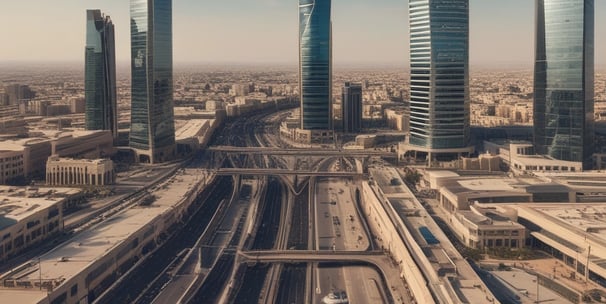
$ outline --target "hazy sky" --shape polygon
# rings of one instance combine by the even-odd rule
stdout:
[[[174,62],[257,63],[261,62],[296,63],[298,56],[297,48],[298,0],[173,0]],[[16,1],[0,0],[0,61],[67,61],[82,62],[84,55],[86,9],[97,8],[111,16],[116,26],[117,57],[119,62],[129,62],[129,0],[22,0]],[[407,0],[333,0],[333,53],[335,64],[364,63],[395,63],[404,65],[408,63],[408,39]],[[532,65],[534,44],[534,0],[470,0],[471,36],[471,64],[484,64],[488,63]],[[606,0],[596,0],[596,64],[606,65]]]

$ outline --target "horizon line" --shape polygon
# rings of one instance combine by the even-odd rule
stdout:
[[[184,65],[193,66],[210,66],[215,67],[219,66],[232,67],[244,66],[245,67],[258,67],[263,65],[297,67],[299,62],[293,61],[192,61],[187,61],[174,61],[173,66],[181,68]],[[342,62],[334,62],[333,66],[342,68],[346,67],[359,68],[367,68],[375,66],[383,68],[399,68],[410,69],[409,63],[405,63],[392,61],[378,61],[374,62],[370,61],[366,62],[358,61],[344,61]],[[84,66],[84,61],[76,60],[0,60],[0,65],[26,65],[41,64],[50,66],[67,64],[73,67],[80,66]],[[508,69],[533,68],[534,62],[526,62],[512,61],[510,62],[471,63],[469,67],[476,68],[499,68]],[[128,61],[117,61],[116,66],[120,68],[126,68],[131,63]],[[604,64],[595,64],[595,68],[606,69],[606,63]]]

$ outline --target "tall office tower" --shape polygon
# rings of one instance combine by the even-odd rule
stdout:
[[[459,152],[470,145],[470,106],[468,81],[469,59],[469,0],[410,0],[409,5],[411,74],[410,79],[410,145],[426,152]]]
[[[536,50],[534,84],[534,133],[535,149],[537,153],[548,155],[559,160],[582,162],[585,169],[591,168],[594,147],[594,0],[537,0]]]
[[[100,10],[87,10],[87,26],[85,54],[85,125],[87,130],[111,130],[114,140],[118,138],[117,106],[116,83],[115,46],[114,26],[109,16],[103,16]]]
[[[352,133],[359,132],[362,127],[362,88],[361,84],[346,82],[342,90],[342,109],[343,131],[347,133]]]
[[[299,69],[301,116],[301,128],[307,130],[332,130],[332,57],[331,24],[331,0],[299,0]]]
[[[175,136],[173,94],[172,25],[172,0],[131,0],[131,57],[132,89],[130,147],[134,149],[140,162],[147,162],[154,163],[166,161],[174,157],[175,151]]]

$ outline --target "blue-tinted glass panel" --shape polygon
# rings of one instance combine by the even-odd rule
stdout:
[[[536,152],[546,154],[556,159],[583,162],[585,168],[591,167],[593,150],[594,122],[593,96],[594,84],[594,0],[538,0],[537,5],[537,42],[535,68],[534,127]]]
[[[410,144],[432,149],[446,149],[467,147],[469,143],[469,102],[468,81],[469,35],[469,7],[468,0],[409,0],[410,37],[411,85],[411,97]]]
[[[300,76],[301,111],[301,128],[306,129],[331,129],[332,125],[331,108],[331,37],[331,0],[299,0],[299,16]]]

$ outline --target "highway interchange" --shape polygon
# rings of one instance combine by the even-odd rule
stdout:
[[[351,303],[413,303],[407,294],[394,294],[393,290],[406,290],[405,281],[388,282],[386,276],[399,278],[399,272],[381,252],[375,251],[375,244],[358,204],[354,185],[361,181],[360,161],[353,158],[362,156],[361,152],[339,153],[339,147],[326,148],[319,153],[306,153],[303,149],[290,147],[279,137],[277,126],[285,114],[279,112],[272,114],[260,114],[227,122],[225,126],[212,140],[209,151],[202,151],[188,160],[166,164],[136,167],[120,175],[112,197],[96,200],[65,217],[66,234],[2,267],[11,267],[48,250],[81,231],[89,229],[126,209],[148,200],[151,191],[182,168],[196,168],[211,182],[197,195],[187,218],[163,233],[154,246],[148,248],[149,255],[139,260],[133,260],[131,269],[115,277],[89,298],[92,303],[320,303],[331,292],[347,294]],[[266,252],[285,255],[306,250],[325,253],[333,258],[316,260],[303,258],[274,261],[253,261],[242,252]],[[349,252],[357,258],[352,261],[347,258]],[[227,153],[217,157],[223,148]],[[375,260],[378,253],[382,260]]]

